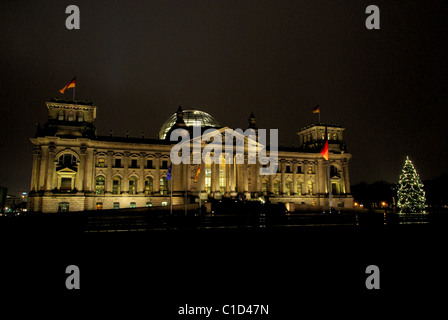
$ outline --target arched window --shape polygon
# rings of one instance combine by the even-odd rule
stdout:
[[[137,178],[133,176],[129,178],[129,194],[137,194]]]
[[[149,195],[152,194],[153,190],[153,178],[151,177],[147,177],[145,180],[145,195]]]
[[[77,162],[77,157],[69,153],[64,153],[66,154],[61,155],[58,160],[58,165],[68,167],[72,166],[76,166]]]
[[[121,178],[117,176],[113,178],[112,191],[113,194],[121,194]]]
[[[273,185],[273,192],[275,195],[279,195],[279,182],[278,180],[274,180]]]
[[[308,182],[308,191],[310,195],[313,195],[313,183],[310,179]]]
[[[83,112],[79,112],[78,115],[78,122],[83,122],[84,121],[84,117]]]
[[[160,180],[160,194],[163,195],[167,195],[168,193],[168,181],[166,177],[161,177]]]
[[[267,195],[267,181],[268,180],[264,179],[263,178],[261,186],[261,190],[263,194],[263,195]]]
[[[298,195],[302,195],[302,192],[303,182],[298,180],[296,182],[297,191]]]
[[[95,193],[98,195],[102,195],[104,194],[105,182],[105,178],[103,176],[99,176],[96,178],[95,187]]]
[[[308,174],[312,174],[313,172],[313,170],[312,166],[308,166]]]
[[[285,184],[285,193],[288,195],[292,194],[291,193],[291,183],[290,181],[286,181]]]
[[[335,132],[333,135],[333,140],[337,140],[337,135]]]
[[[339,173],[336,167],[332,165],[330,167],[330,176],[333,177],[339,177]]]

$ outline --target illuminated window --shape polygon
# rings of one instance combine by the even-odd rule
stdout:
[[[150,202],[146,202],[146,207],[152,207],[152,203]]]
[[[131,202],[130,204],[130,208],[136,208],[136,202]]]
[[[60,121],[64,121],[64,111],[60,110],[62,111],[59,111],[58,116],[58,120]]]
[[[160,194],[163,195],[167,195],[168,193],[168,181],[166,177],[161,177],[160,180]]]
[[[313,183],[312,181],[308,181],[308,191],[310,195],[313,195]]]
[[[78,122],[83,122],[84,120],[83,113],[81,112],[79,112],[78,117]]]
[[[285,193],[288,195],[292,194],[291,193],[291,183],[290,181],[286,181],[285,184]]]
[[[105,182],[105,178],[102,176],[98,176],[96,179],[95,188],[95,192],[97,195],[101,195],[104,194]]]
[[[301,181],[296,181],[296,186],[298,195],[300,195],[301,197],[303,190],[302,192],[303,188],[303,182]]]
[[[68,116],[68,121],[74,121],[74,116],[73,112],[70,112]]]
[[[145,180],[145,195],[150,195],[153,191],[153,178],[151,177],[147,177]]]
[[[129,194],[137,194],[137,178],[135,177],[130,177],[129,180]]]
[[[205,164],[205,189],[206,193],[210,193],[211,191],[211,165],[209,164]]]
[[[313,170],[311,166],[309,166],[308,169],[308,174],[313,174]]]
[[[337,135],[335,132],[333,135],[333,140],[337,140]]]
[[[262,180],[261,190],[263,194],[263,195],[267,195],[267,180],[265,179]]]
[[[112,193],[115,194],[121,194],[121,178],[119,177],[115,177],[113,178]]]
[[[273,192],[275,195],[279,195],[279,181],[277,180],[276,179],[273,183]]]
[[[102,167],[101,168],[105,167],[105,159],[103,158],[99,158],[98,161],[98,167]]]
[[[162,202],[162,206],[167,206],[168,204],[168,202],[164,201]]]
[[[120,207],[120,206],[119,202],[114,202],[113,205],[113,209],[119,209]]]
[[[103,208],[103,203],[101,202],[97,202],[96,205],[96,209],[98,210],[102,210]]]

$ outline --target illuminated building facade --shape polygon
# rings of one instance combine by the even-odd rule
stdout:
[[[212,164],[201,163],[200,173],[196,182],[197,164],[172,165],[172,179],[168,182],[167,175],[170,162],[170,150],[176,142],[170,142],[168,138],[171,131],[176,128],[190,129],[194,126],[200,126],[203,130],[213,128],[222,132],[229,127],[222,127],[211,115],[199,110],[184,110],[180,108],[164,123],[156,139],[107,136],[98,136],[94,124],[96,116],[96,106],[89,102],[53,100],[46,103],[48,111],[48,121],[43,128],[38,128],[35,138],[30,139],[34,146],[31,185],[28,201],[28,210],[36,212],[80,211],[169,205],[172,187],[173,204],[196,203],[200,195],[202,200],[240,197],[251,199],[268,200],[273,203],[283,202],[293,204],[296,209],[328,207],[329,203],[327,163],[319,153],[325,137],[325,124],[314,124],[298,131],[299,148],[278,148],[278,172],[272,175],[259,175],[260,163],[252,164],[232,164],[228,163]],[[349,170],[350,154],[345,152],[342,127],[338,125],[327,125],[329,137],[331,183],[334,207],[353,208],[353,199],[350,193]],[[257,129],[254,114],[249,117],[249,128]],[[247,147],[243,153],[247,161]]]

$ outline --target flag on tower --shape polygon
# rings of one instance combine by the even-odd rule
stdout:
[[[318,104],[317,106],[313,108],[313,113],[320,113],[320,108]]]
[[[65,91],[70,88],[75,88],[75,83],[76,77],[74,77],[65,87],[58,91],[60,91],[63,95]]]
[[[194,182],[198,182],[197,181],[199,177],[200,170],[200,166],[199,164],[194,180]]]

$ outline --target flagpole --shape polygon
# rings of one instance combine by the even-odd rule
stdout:
[[[332,199],[332,189],[330,171],[330,157],[328,160],[328,174],[329,196],[329,212],[331,215]]]
[[[185,172],[185,216],[187,216],[187,179],[188,177],[187,166],[188,165],[184,164]]]
[[[170,194],[170,215],[172,215],[172,208],[173,206],[172,201],[173,183],[173,172],[171,172],[171,176],[170,179],[171,183]]]
[[[75,100],[75,87],[73,87],[73,100]]]

